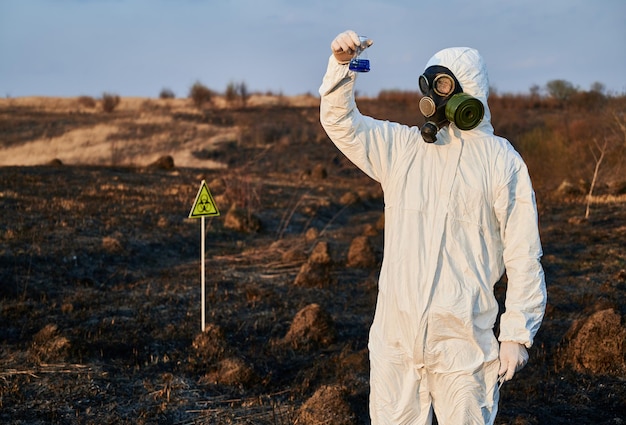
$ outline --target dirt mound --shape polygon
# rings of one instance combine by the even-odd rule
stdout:
[[[320,233],[318,229],[311,227],[312,228],[308,228],[305,234],[305,241],[307,242],[311,242],[317,239],[318,238]]]
[[[316,264],[325,265],[329,265],[332,261],[329,248],[328,243],[324,241],[321,241],[316,244],[309,257],[309,263]]]
[[[174,160],[172,156],[170,155],[165,155],[160,157],[155,161],[149,165],[149,168],[164,170],[171,170],[175,168]]]
[[[344,194],[341,197],[339,201],[340,204],[345,206],[352,205],[356,204],[361,201],[360,195],[355,192],[349,191]]]
[[[626,329],[622,323],[622,317],[614,309],[606,309],[595,313],[584,321],[580,320],[575,322],[566,336],[569,342],[562,358],[563,363],[570,366],[578,372],[609,375],[626,377]]]
[[[350,406],[345,397],[345,390],[338,386],[329,385],[320,387],[300,408],[295,424],[310,425],[320,425],[324,424],[343,425],[352,425],[356,424],[356,419],[354,414],[351,410]]]
[[[299,287],[320,288],[328,287],[332,283],[330,273],[330,266],[332,263],[332,258],[329,250],[328,243],[324,241],[321,241],[316,244],[308,258],[306,263],[302,265],[294,282],[294,285]]]
[[[209,383],[226,385],[231,386],[240,386],[247,387],[254,383],[256,379],[256,375],[252,367],[243,359],[236,357],[229,357],[219,362],[214,370],[208,373],[200,379],[200,383]]]
[[[36,363],[58,362],[63,361],[69,350],[70,346],[69,340],[60,334],[56,324],[48,324],[33,336],[33,340],[28,352],[28,356],[30,360]]]
[[[310,304],[302,309],[296,314],[288,331],[283,340],[284,343],[296,348],[306,348],[314,346],[327,346],[333,343],[336,338],[336,332],[334,323],[330,315],[326,312],[317,304]]]
[[[328,175],[326,168],[321,164],[316,164],[311,172],[311,176],[313,179],[320,180],[326,179]]]
[[[102,248],[107,252],[113,254],[117,254],[125,252],[123,244],[121,240],[121,234],[116,234],[111,236],[106,236],[102,238]]]
[[[376,266],[376,258],[370,239],[366,236],[358,236],[352,240],[348,253],[347,260],[347,267],[364,268],[370,268]]]
[[[330,287],[331,279],[329,270],[327,266],[314,263],[306,262],[301,267],[294,281],[294,285],[299,287],[318,288]]]
[[[224,222],[224,228],[246,233],[254,233],[260,230],[261,226],[261,222],[256,216],[234,204],[227,213]]]
[[[568,180],[564,180],[558,187],[555,191],[555,195],[562,198],[581,196],[585,193],[585,189],[580,183],[576,185],[572,183]]]
[[[205,327],[205,331],[198,334],[193,341],[192,346],[195,354],[199,359],[210,362],[220,359],[227,349],[227,343],[223,331],[219,326],[212,324],[207,324]]]

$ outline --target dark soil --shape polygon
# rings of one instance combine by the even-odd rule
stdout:
[[[221,112],[218,122],[248,129],[236,146],[226,145],[210,155],[228,165],[228,169],[134,168],[70,166],[0,167],[0,422],[14,424],[271,424],[316,423],[367,424],[368,372],[367,337],[375,306],[378,271],[382,257],[382,195],[378,187],[343,158],[322,133],[315,108],[250,109]],[[623,201],[593,204],[589,220],[581,219],[586,209],[582,199],[558,199],[538,191],[549,305],[527,367],[503,387],[497,424],[626,424],[626,352],[624,341],[612,343],[602,332],[622,337],[626,311],[626,209]],[[200,220],[187,218],[201,181],[206,180],[222,216],[206,219],[206,332],[201,332]],[[71,118],[31,111],[15,111],[15,125],[2,127],[2,144],[20,143],[44,131],[63,132],[63,122],[74,123]],[[597,312],[619,319],[608,329],[585,322]],[[232,205],[246,217],[236,228],[225,224]],[[507,281],[503,279],[496,287],[496,296],[502,301]],[[581,357],[586,347],[599,358]],[[215,122],[217,111],[205,116]]]

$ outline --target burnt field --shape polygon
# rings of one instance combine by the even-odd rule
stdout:
[[[41,165],[0,167],[0,423],[16,424],[368,424],[368,332],[375,307],[378,271],[382,259],[383,199],[379,187],[345,160],[321,131],[316,107],[283,105],[185,112],[160,105],[145,105],[141,111],[121,110],[112,113],[57,111],[3,104],[0,110],[0,136],[3,148],[25,146],[32,138],[55,137],[102,123],[116,126],[117,132],[102,139],[111,146],[107,159],[115,164],[73,164],[51,151]],[[626,424],[626,197],[605,188],[593,201],[589,218],[585,219],[585,196],[573,189],[555,196],[554,187],[539,181],[537,191],[549,302],[547,313],[525,369],[502,387],[498,424]],[[201,181],[205,180],[222,215],[206,219],[206,330],[201,332],[200,220],[187,218]],[[171,144],[159,159],[142,165],[141,150],[125,153],[126,139],[141,140],[148,145],[165,133]],[[417,112],[404,106],[363,102],[362,111],[410,123]],[[193,137],[208,138],[218,134],[225,135],[204,146],[194,143],[188,154],[200,163],[219,164],[221,168],[188,166],[177,160],[178,154]],[[506,288],[505,276],[494,289],[501,302]],[[144,122],[150,113],[168,120]]]

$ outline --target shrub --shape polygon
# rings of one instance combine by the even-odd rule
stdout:
[[[77,101],[79,105],[88,108],[95,108],[96,106],[96,102],[94,98],[90,96],[82,96],[78,97]]]
[[[235,102],[237,98],[237,88],[235,83],[234,82],[230,82],[227,87],[226,89],[225,96],[226,101],[230,104]]]
[[[159,96],[160,99],[173,99],[175,98],[175,94],[171,89],[167,88],[163,88],[160,93]]]
[[[250,94],[248,90],[247,85],[243,81],[239,83],[238,90],[241,101],[243,106],[245,107],[250,96]]]
[[[205,103],[209,103],[212,99],[213,95],[212,91],[204,85],[198,81],[191,86],[189,93],[189,98],[191,98],[193,102],[196,107],[201,108]]]
[[[121,100],[119,95],[114,94],[105,92],[102,96],[102,107],[105,112],[110,113],[114,111],[119,104]]]
[[[226,100],[229,104],[233,104],[239,100],[241,103],[241,105],[245,107],[250,95],[245,82],[236,83],[231,81],[226,88],[225,96]]]

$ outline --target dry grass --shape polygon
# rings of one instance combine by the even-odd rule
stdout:
[[[243,130],[237,126],[216,125],[204,122],[204,114],[196,109],[190,99],[163,99],[123,98],[106,122],[93,125],[81,125],[57,135],[49,136],[47,130],[40,138],[32,138],[25,143],[0,148],[0,166],[24,165],[29,166],[47,164],[56,159],[67,165],[77,164],[90,165],[147,166],[166,154],[172,156],[176,166],[220,168],[224,166],[221,162],[199,157],[197,153],[213,150],[215,145],[231,141],[240,141]],[[84,105],[83,97],[71,98],[26,97],[11,99],[0,99],[0,113],[18,108],[47,112],[98,115],[99,109]],[[262,95],[252,95],[247,103],[249,107],[270,107],[278,102],[285,105],[291,104],[303,107],[319,104],[319,100],[311,96],[301,96],[288,99]],[[212,102],[219,108],[229,107],[223,98],[215,98]],[[175,119],[175,115],[196,117],[196,121]]]

